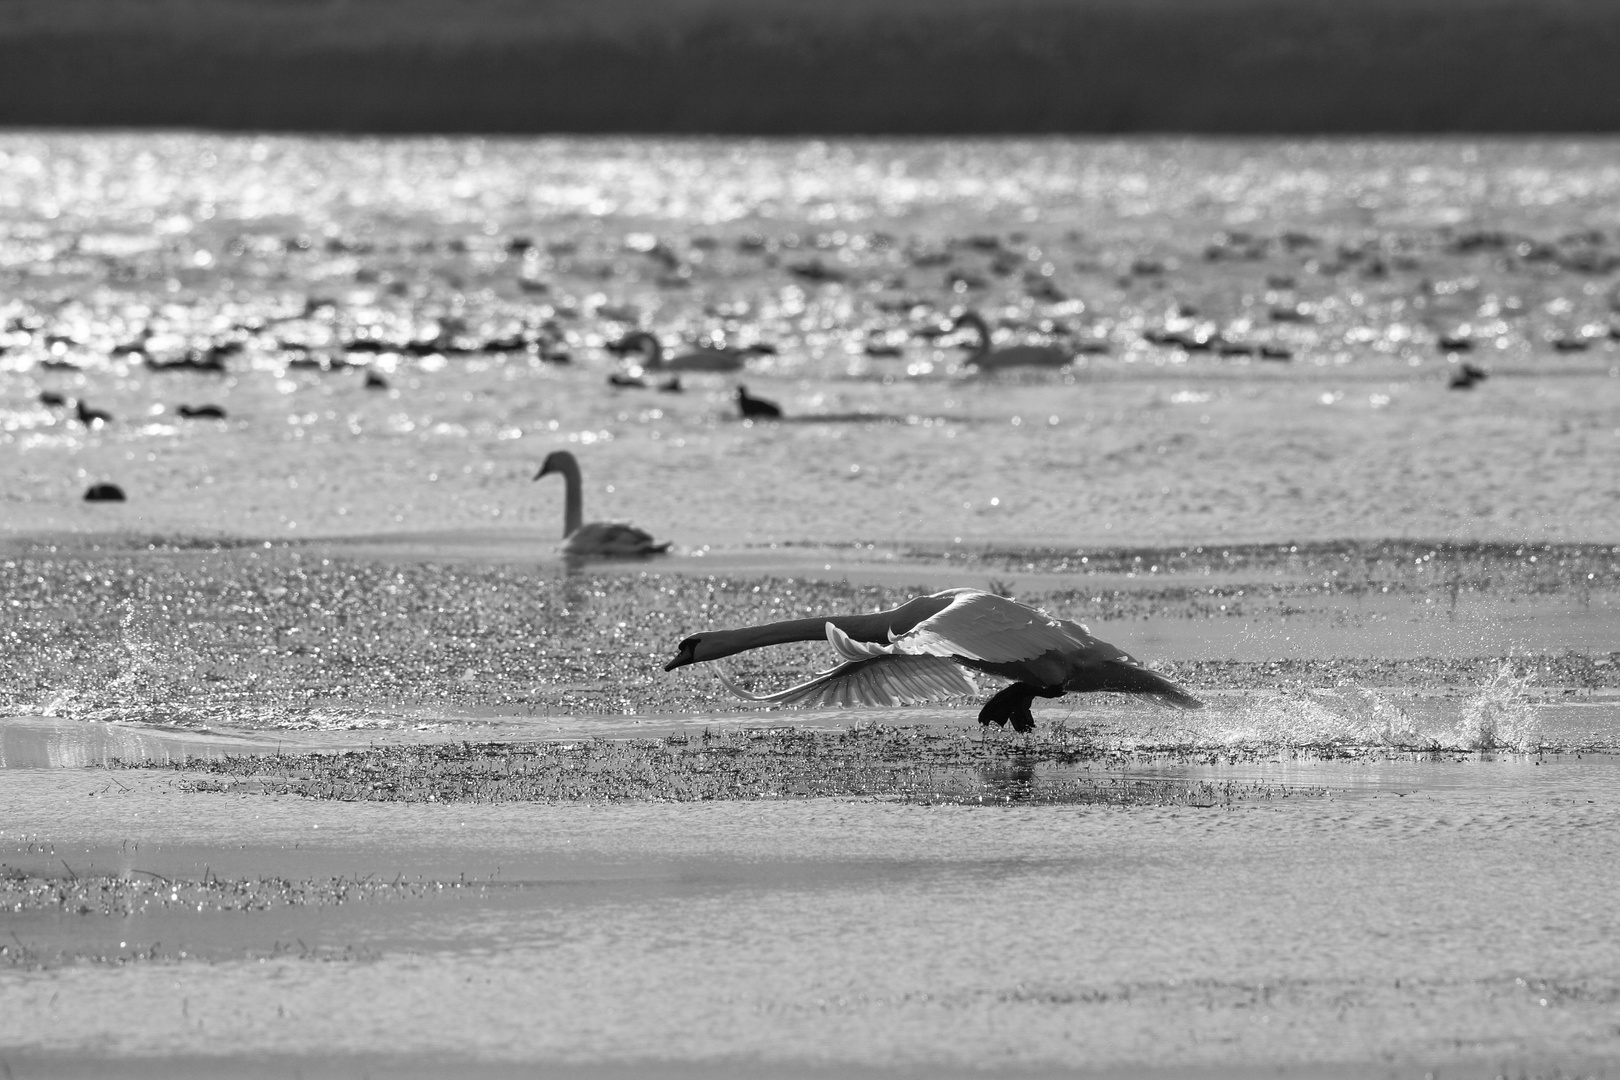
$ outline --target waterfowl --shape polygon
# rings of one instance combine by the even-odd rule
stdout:
[[[803,683],[772,694],[753,695],[721,676],[730,690],[751,701],[773,704],[842,705],[898,705],[977,693],[962,668],[1013,680],[982,707],[978,718],[982,725],[1011,723],[1016,732],[1028,732],[1035,726],[1029,707],[1035,697],[1055,698],[1071,692],[1136,693],[1182,709],[1201,709],[1203,702],[1121,650],[1091,635],[1085,627],[996,594],[960,587],[913,599],[898,607],[870,614],[807,618],[697,634],[682,641],[665,671],[769,645],[826,638],[845,662]]]
[[[110,423],[113,419],[112,415],[102,410],[89,407],[81,400],[76,401],[76,416],[87,427],[92,427],[99,423]]]
[[[1483,369],[1465,361],[1451,377],[1448,384],[1450,389],[1470,389],[1476,384],[1483,381],[1488,377],[1488,373]]]
[[[67,403],[65,396],[55,391],[42,391],[38,396],[39,404],[49,407],[65,407]]]
[[[198,406],[182,405],[178,407],[177,412],[182,418],[215,419],[222,420],[227,418],[227,412],[220,406],[209,404]]]
[[[952,324],[952,330],[965,326],[973,328],[977,333],[979,341],[967,361],[983,370],[989,370],[1013,367],[1058,367],[1068,364],[1072,359],[1071,352],[1056,345],[1015,344],[999,348],[993,346],[989,327],[979,314],[971,310],[963,313]]]
[[[742,417],[749,419],[757,419],[780,418],[783,414],[780,406],[768,400],[754,397],[748,394],[745,386],[738,385],[737,400]]]
[[[697,372],[729,372],[741,369],[748,356],[761,352],[763,347],[736,348],[732,346],[699,348],[693,351],[668,358],[661,343],[655,335],[646,331],[637,331],[623,338],[613,346],[613,351],[625,354],[640,353],[643,368],[650,370]]]
[[[664,553],[671,546],[669,540],[658,544],[649,533],[628,524],[603,522],[583,523],[581,481],[581,473],[576,459],[569,451],[558,450],[549,454],[535,476],[535,481],[549,474],[562,474],[565,484],[565,514],[563,551],[570,555],[639,556]]]
[[[93,485],[87,489],[83,497],[85,501],[125,501],[125,494],[117,484],[102,482]]]

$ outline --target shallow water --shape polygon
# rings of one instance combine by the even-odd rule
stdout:
[[[1615,907],[1620,756],[1615,684],[1620,513],[1620,142],[1558,141],[1038,141],[411,140],[35,133],[0,135],[0,600],[0,864],[49,890],[112,875],[143,899],[136,913],[0,910],[0,1062],[11,1075],[557,1072],[589,1075],[1069,1073],[1398,1075],[1620,1072]],[[83,766],[408,742],[629,738],[766,724],[837,728],[878,720],[974,730],[973,709],[759,714],[734,709],[706,672],[662,673],[672,643],[701,626],[889,604],[910,590],[968,584],[1036,598],[1194,684],[1211,708],[1189,717],[1104,701],[1043,703],[1041,727],[1073,723],[1143,778],[1236,780],[1272,792],[1224,807],[928,806],[834,799],[694,805],[375,805],[183,791],[161,774]],[[566,566],[556,557],[562,490],[533,472],[558,447],[582,458],[588,517],[630,518],[677,546],[657,564]],[[774,346],[734,375],[685,375],[682,394],[608,387],[609,342],[641,326],[684,348],[699,339]],[[1065,372],[975,374],[948,320],[971,306],[1014,337],[1087,347]],[[810,648],[741,671],[752,686],[777,685],[825,660]],[[786,407],[784,422],[742,424],[731,401],[738,381]],[[224,372],[153,370],[220,347]],[[113,413],[87,428],[44,391]],[[83,503],[94,481],[122,484],[127,503]],[[1490,372],[1470,391],[1446,386],[1465,360]],[[178,405],[224,405],[226,421],[181,420]]]
[[[29,950],[126,957],[126,962],[0,971],[0,1043],[23,1062],[182,1060],[228,1053],[232,1067],[357,1058],[381,1066],[407,1056],[474,1066],[521,1062],[629,1064],[658,1073],[696,1064],[748,1062],[747,1072],[816,1066],[867,1074],[901,1068],[1143,1070],[1267,1064],[1308,1075],[1339,1064],[1394,1072],[1460,1065],[1463,1076],[1512,1065],[1620,1061],[1613,1012],[1620,797],[1615,757],[1509,758],[1354,763],[1280,761],[1241,767],[1240,774],[1330,792],[1215,810],[918,807],[830,800],[689,806],[400,806],[177,794],[163,779],[47,771],[10,774],[4,862],[41,873],[67,862],[78,874],[135,869],[174,878],[237,875],[451,882],[428,893],[253,911],[151,909],[119,918],[38,913],[6,920]]]

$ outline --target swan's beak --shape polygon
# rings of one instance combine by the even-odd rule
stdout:
[[[695,652],[699,638],[695,636],[680,642],[676,656],[665,665],[664,670],[670,671],[696,662]]]
[[[537,473],[533,476],[533,480],[537,480],[546,475],[548,470],[544,465]]]

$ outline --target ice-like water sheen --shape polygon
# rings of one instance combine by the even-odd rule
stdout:
[[[652,1073],[742,1059],[768,1071],[819,1066],[862,1075],[893,1068],[1032,1069],[1283,1066],[1310,1074],[1331,1068],[1535,1067],[1620,1060],[1611,1014],[1616,994],[1620,781],[1612,758],[1465,757],[1447,763],[1290,761],[1234,767],[1180,767],[1193,775],[1255,777],[1332,792],[1215,809],[967,808],[828,801],[688,806],[496,806],[361,805],[177,794],[156,778],[24,771],[7,777],[6,863],[35,871],[67,861],[79,875],[133,869],[174,877],[270,875],[449,881],[453,887],[335,904],[187,913],[159,902],[127,918],[36,914],[6,920],[36,957],[64,948],[127,961],[0,971],[0,1040],[16,1060],[157,1062],[221,1056],[233,1071],[358,1059],[380,1065],[408,1056],[470,1068],[508,1063],[642,1066]],[[60,800],[73,799],[74,821],[61,823]]]

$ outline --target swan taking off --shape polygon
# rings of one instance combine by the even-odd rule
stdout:
[[[565,515],[563,552],[568,555],[639,556],[665,553],[672,542],[657,543],[649,533],[628,524],[603,522],[583,523],[581,481],[581,474],[577,461],[570,452],[560,450],[550,453],[535,476],[535,481],[552,473],[562,474],[565,484]]]
[[[871,614],[801,619],[694,635],[681,642],[666,671],[768,645],[827,638],[845,662],[799,685],[768,695],[749,695],[722,674],[722,681],[741,698],[773,704],[850,705],[901,705],[977,693],[961,667],[1013,680],[982,707],[979,723],[1011,724],[1016,732],[1029,732],[1035,724],[1029,707],[1035,697],[1057,698],[1068,692],[1107,692],[1141,694],[1183,709],[1202,708],[1202,702],[1116,647],[1091,635],[1086,627],[992,593],[960,587],[913,599],[896,608]]]
[[[1071,352],[1055,345],[1015,344],[999,348],[993,347],[990,329],[982,317],[974,311],[966,311],[953,322],[952,330],[968,325],[975,330],[979,339],[968,361],[983,370],[989,370],[1013,367],[1060,367],[1070,363],[1073,358]]]

